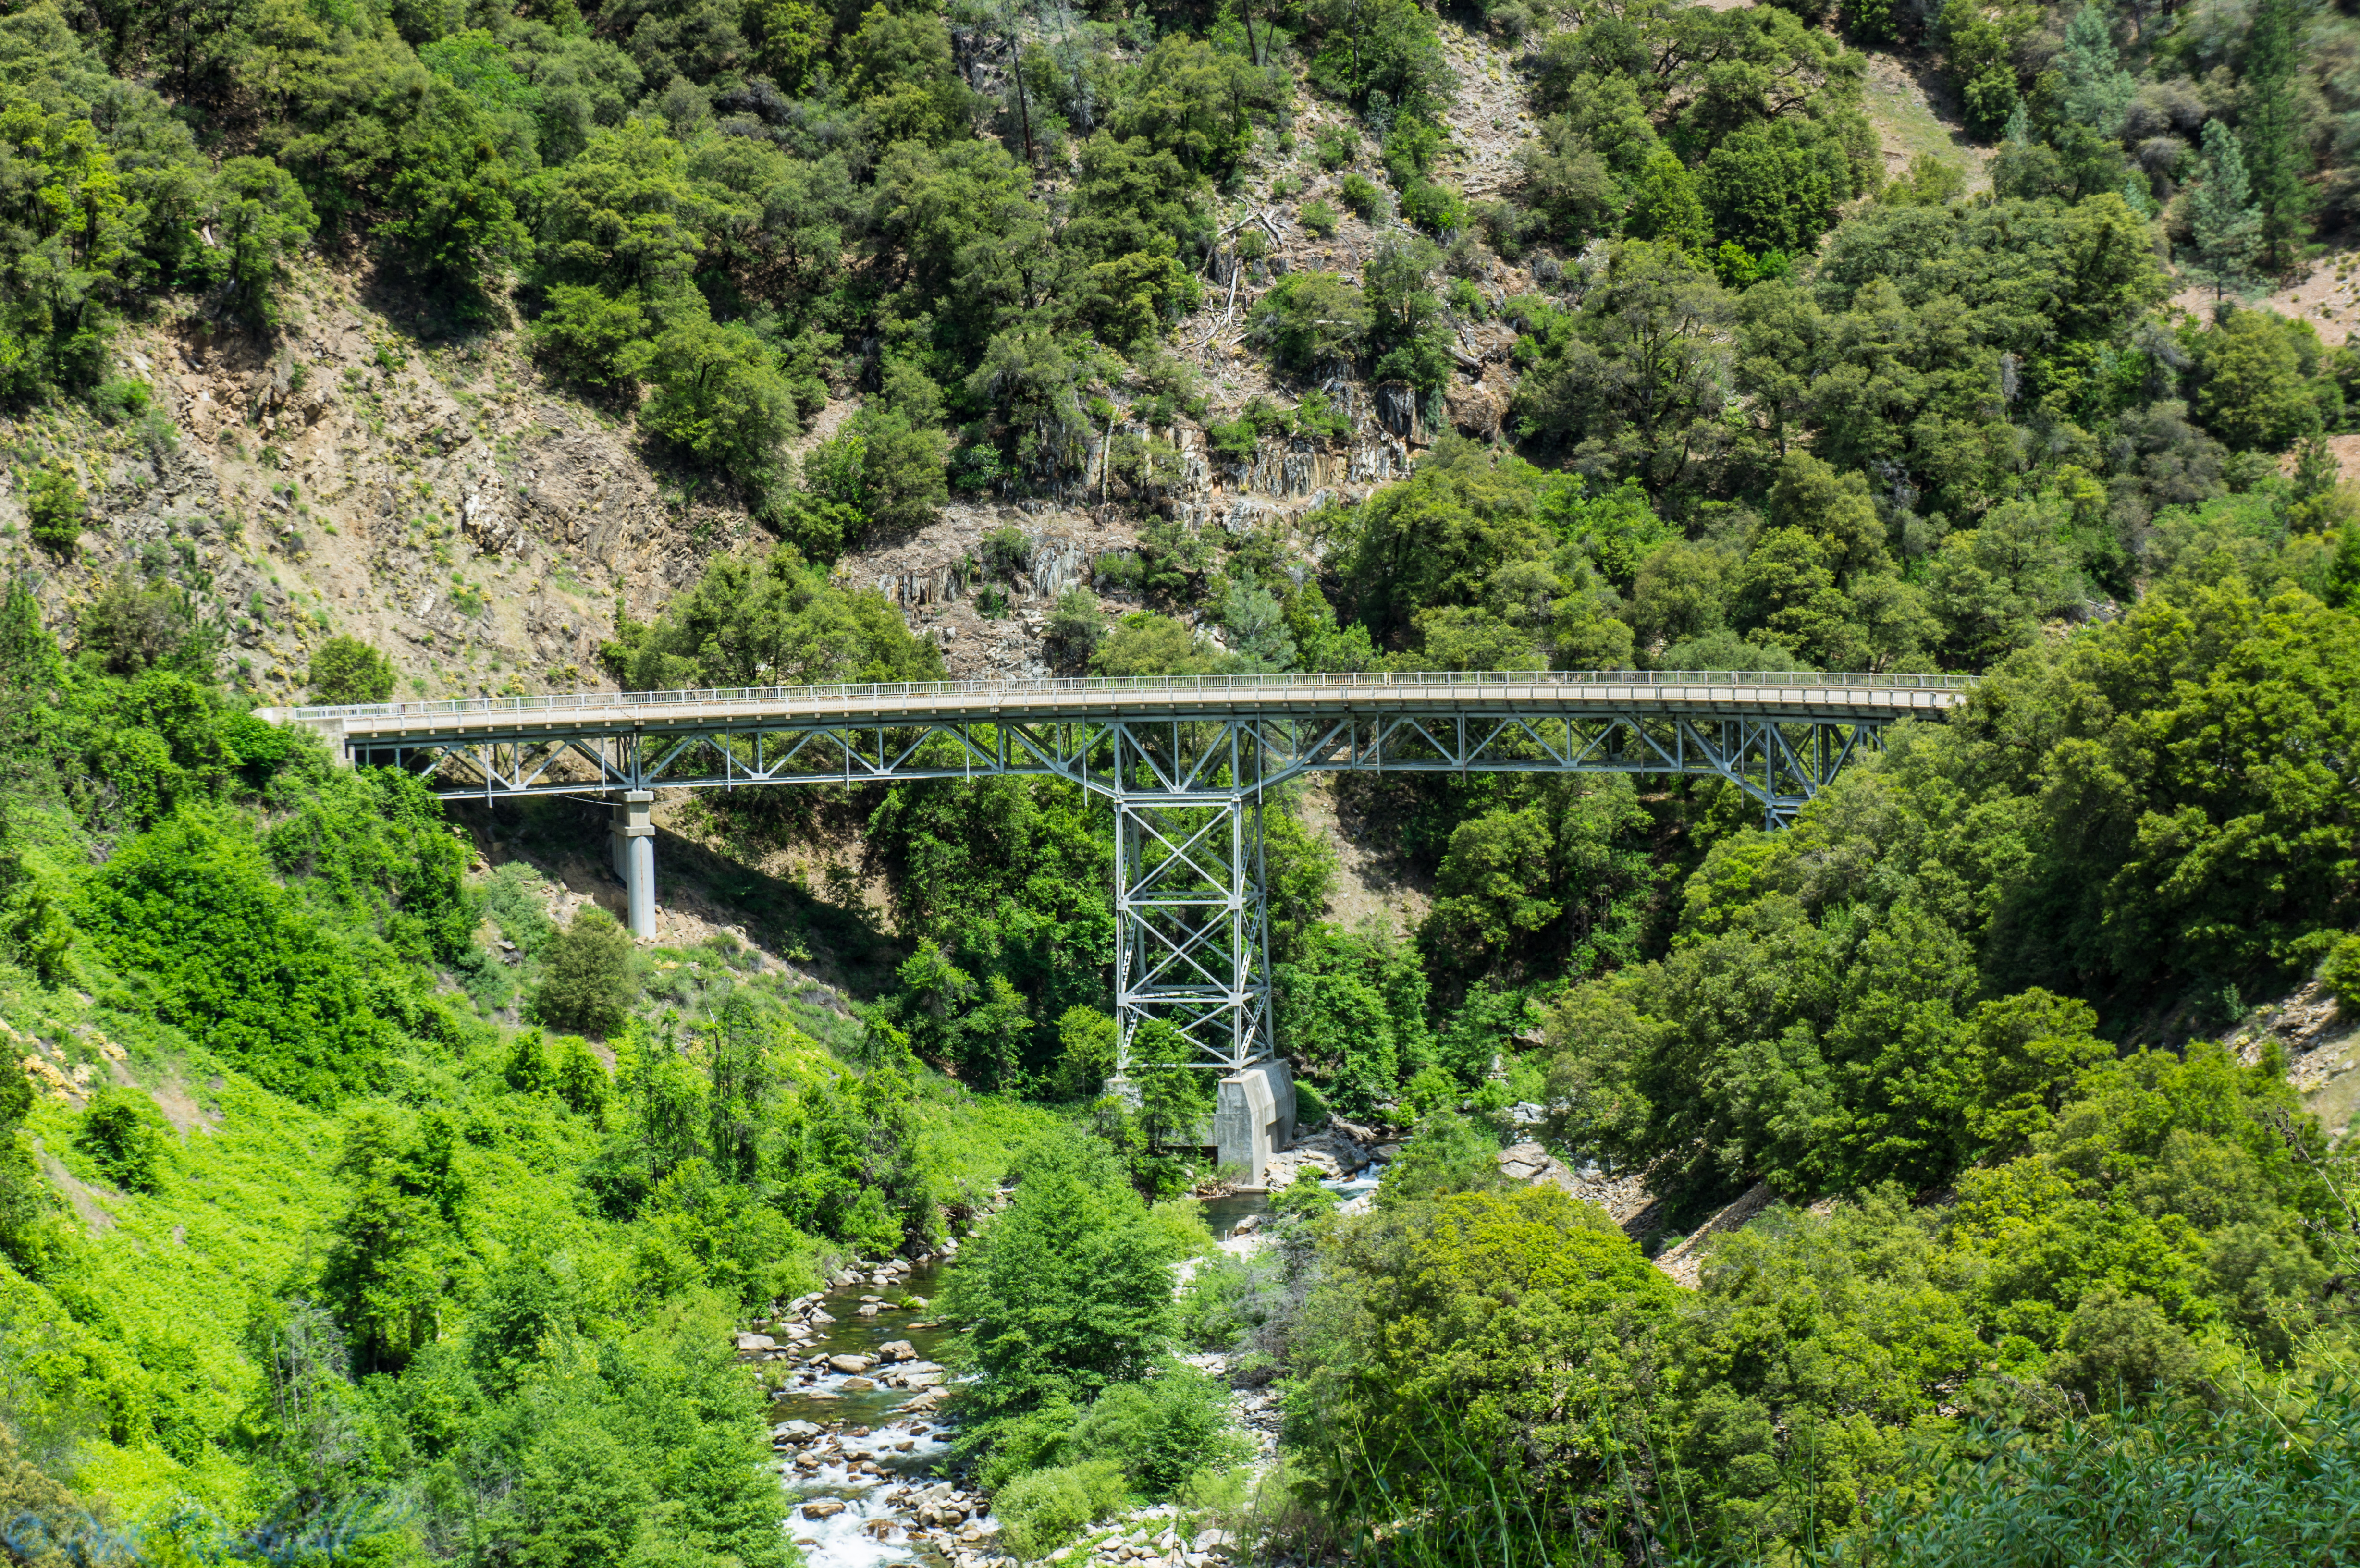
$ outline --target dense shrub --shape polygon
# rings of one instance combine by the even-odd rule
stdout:
[[[169,1138],[169,1127],[146,1093],[111,1085],[96,1090],[83,1112],[75,1142],[94,1160],[111,1182],[126,1192],[145,1192],[155,1191],[158,1181],[158,1164]]]
[[[397,676],[389,659],[377,648],[355,637],[340,637],[330,638],[313,652],[307,677],[317,700],[330,704],[382,702],[391,695]]]
[[[86,501],[77,478],[62,468],[44,467],[35,472],[26,485],[25,506],[33,542],[60,556],[71,556],[75,550],[86,514]]]
[[[557,1028],[603,1037],[618,1030],[638,988],[633,977],[631,938],[616,920],[600,908],[585,905],[547,946],[545,974],[534,998],[534,1010],[541,1021]]]

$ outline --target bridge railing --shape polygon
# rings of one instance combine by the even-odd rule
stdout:
[[[972,681],[698,689],[659,691],[595,691],[514,697],[479,697],[432,702],[301,707],[279,711],[300,722],[334,718],[422,718],[584,711],[656,712],[686,706],[719,704],[800,707],[842,702],[1002,695],[1014,696],[1077,693],[1201,696],[1251,692],[1459,689],[1477,694],[1488,689],[1599,686],[1861,689],[1961,691],[1972,683],[1966,675],[1744,671],[1524,671],[1340,673],[1214,676],[1054,677]]]

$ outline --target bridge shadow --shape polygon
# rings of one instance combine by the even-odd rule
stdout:
[[[800,881],[763,872],[699,842],[659,826],[655,850],[661,946],[692,946],[717,931],[741,934],[748,944],[856,1003],[872,1002],[890,988],[906,951],[880,928],[868,909],[833,902]],[[625,920],[627,894],[607,858],[610,808],[603,802],[563,797],[528,797],[490,803],[461,797],[445,800],[449,818],[467,830],[479,854],[493,866],[516,859]]]

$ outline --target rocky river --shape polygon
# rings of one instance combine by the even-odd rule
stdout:
[[[826,1290],[781,1304],[738,1334],[737,1349],[771,1392],[772,1444],[791,1505],[791,1526],[808,1568],[1016,1568],[1000,1544],[988,1497],[949,1477],[950,1425],[944,1412],[955,1375],[941,1362],[954,1330],[935,1318],[931,1304],[956,1242],[926,1259],[856,1265],[836,1274]],[[1209,1568],[1226,1542],[1217,1530],[1181,1535],[1167,1507],[1138,1510],[1098,1536],[1086,1556],[1098,1564],[1164,1563],[1176,1568]],[[1270,1207],[1266,1194],[1248,1192],[1204,1201],[1203,1214],[1223,1249],[1245,1254],[1261,1243],[1252,1234]],[[1240,1396],[1238,1418],[1266,1449],[1277,1423],[1269,1395]],[[1375,1184],[1372,1167],[1329,1182],[1343,1196],[1353,1197]],[[1188,1357],[1219,1376],[1221,1356]],[[1079,1549],[1054,1553],[1058,1560],[1083,1554]]]

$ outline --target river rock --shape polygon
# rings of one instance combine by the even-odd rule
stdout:
[[[841,1391],[847,1394],[866,1393],[873,1390],[878,1385],[867,1377],[848,1377],[839,1387]]]
[[[803,1505],[800,1510],[803,1517],[808,1519],[822,1520],[832,1518],[843,1512],[846,1506],[841,1500],[831,1498],[814,1499]]]
[[[905,1340],[886,1343],[880,1346],[878,1353],[881,1360],[889,1363],[916,1360],[917,1353],[913,1345]]]
[[[833,1323],[837,1321],[834,1316],[822,1310],[814,1309],[807,1316],[805,1321],[812,1325],[824,1325]]]
[[[777,1342],[770,1335],[757,1333],[742,1332],[735,1335],[736,1348],[740,1354],[771,1350],[777,1348]]]
[[[816,1424],[803,1420],[797,1419],[781,1422],[772,1429],[773,1440],[804,1441],[820,1435],[825,1430]]]
[[[838,1354],[827,1357],[827,1365],[837,1372],[850,1374],[865,1373],[877,1364],[874,1358],[864,1355],[853,1354]]]
[[[882,1309],[880,1304],[873,1302],[862,1304],[858,1310],[858,1315],[866,1318],[872,1318],[880,1314]]]

